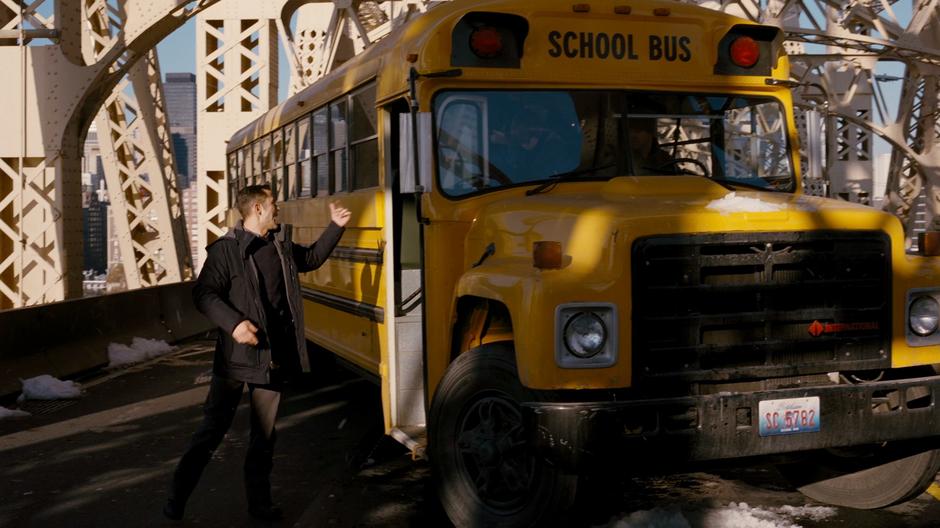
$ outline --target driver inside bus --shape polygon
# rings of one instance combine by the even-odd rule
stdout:
[[[678,173],[673,156],[658,145],[657,119],[646,117],[627,117],[628,138],[631,152],[632,168],[632,175],[673,175]]]

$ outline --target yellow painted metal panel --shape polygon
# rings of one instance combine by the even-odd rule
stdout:
[[[384,246],[384,238],[381,226],[384,218],[384,195],[376,188],[326,197],[291,200],[280,204],[279,220],[293,225],[293,241],[308,245],[317,239],[329,223],[329,203],[334,200],[351,210],[352,217],[339,244],[343,247],[367,249],[380,251]],[[382,341],[376,338],[375,328],[378,324],[364,317],[343,312],[308,300],[305,304],[306,333],[316,342],[371,372],[379,374]],[[301,287],[318,291],[385,309],[385,285],[382,275],[383,263],[355,262],[333,256],[320,269],[301,275]]]
[[[324,347],[350,362],[369,372],[379,374],[379,359],[376,353],[376,335],[379,324],[362,317],[328,307],[305,299],[304,309],[305,323],[305,333],[308,339]]]

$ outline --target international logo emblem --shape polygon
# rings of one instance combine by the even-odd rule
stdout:
[[[817,320],[808,326],[808,333],[814,337],[818,337],[825,334],[832,334],[856,331],[877,330],[881,327],[879,322],[866,322],[844,323],[823,323]]]

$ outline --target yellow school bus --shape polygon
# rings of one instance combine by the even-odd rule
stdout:
[[[339,199],[354,216],[330,262],[303,277],[307,339],[381,382],[387,433],[429,455],[442,505],[456,525],[528,525],[548,523],[571,504],[580,477],[598,471],[665,470],[695,462],[770,457],[804,494],[821,501],[858,508],[880,508],[922,493],[940,469],[938,395],[940,268],[933,256],[906,253],[904,229],[896,218],[864,206],[802,194],[798,141],[781,30],[688,5],[659,1],[459,0],[431,9],[234,135],[228,143],[229,191],[251,183],[272,182],[294,241],[314,241],[329,221],[327,202]]]

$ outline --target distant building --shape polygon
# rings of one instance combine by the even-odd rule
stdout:
[[[167,73],[164,85],[168,117],[185,219],[187,235],[194,266],[198,266],[197,260],[198,250],[198,208],[196,178],[197,163],[196,108],[196,76],[191,73]]]
[[[83,268],[88,276],[92,276],[106,273],[108,268],[107,261],[108,233],[107,224],[108,206],[107,195],[105,191],[104,174],[96,127],[93,123],[89,130],[84,148],[82,183],[83,229],[84,252]]]
[[[191,73],[167,73],[164,85],[164,91],[166,102],[166,111],[175,153],[175,159],[180,189],[189,187],[195,179],[197,162],[196,141],[196,76]]]
[[[196,228],[198,219],[198,203],[197,186],[193,185],[188,188],[182,190],[181,193],[182,206],[187,226],[187,236],[193,264],[195,270],[198,265],[198,247],[199,245],[198,232]]]
[[[109,207],[107,214],[107,228],[109,233],[113,233],[108,237],[107,254],[107,265],[109,270],[116,265],[122,264],[120,241],[116,234],[117,230],[116,221],[114,217],[114,208]]]
[[[107,271],[107,204],[99,200],[100,194],[92,185],[93,177],[88,173],[83,173],[82,182],[84,256],[83,269],[87,271],[92,271],[101,275]],[[98,180],[102,186],[104,181]]]

